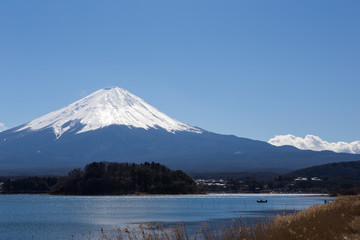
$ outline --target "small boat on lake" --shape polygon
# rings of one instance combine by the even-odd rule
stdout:
[[[257,200],[257,203],[267,203],[267,200]]]

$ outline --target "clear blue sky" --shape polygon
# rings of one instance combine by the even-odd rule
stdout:
[[[360,140],[360,1],[231,1],[212,1],[208,0],[184,1],[155,0],[147,1],[25,1],[0,1],[0,122],[9,128],[19,125],[65,106],[101,88],[116,86],[124,88],[144,99],[163,112],[181,121],[215,132],[262,140],[267,140],[277,134],[293,134],[297,136],[317,135],[328,141],[351,141]]]

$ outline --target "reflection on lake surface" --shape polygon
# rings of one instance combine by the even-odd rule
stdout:
[[[270,217],[283,212],[291,212],[305,209],[315,204],[323,204],[325,199],[330,200],[331,198],[318,195],[256,194],[209,194],[207,195],[158,195],[136,196],[59,196],[37,195],[0,195],[0,239],[32,239],[32,234],[34,239],[71,239],[72,235],[76,238],[82,239],[82,233],[95,232],[99,231],[102,226],[106,229],[111,229],[116,226],[134,226],[140,223],[160,223],[166,226],[183,221],[191,230],[205,221],[211,221],[225,224],[238,217],[249,218]],[[256,203],[258,199],[268,200],[268,203]]]

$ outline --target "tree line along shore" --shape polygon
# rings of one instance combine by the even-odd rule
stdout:
[[[94,162],[85,166],[84,170],[80,169],[75,169],[69,172],[67,176],[57,177],[30,177],[14,179],[6,178],[2,185],[2,193],[12,194],[13,193],[43,193],[67,195],[113,195],[136,194],[189,194],[200,193],[198,186],[193,179],[180,170],[173,171],[157,162],[137,164],[106,162]]]
[[[136,194],[188,194],[220,192],[225,193],[321,193],[333,195],[342,194],[352,195],[360,193],[360,161],[351,162],[333,163],[300,170],[281,175],[265,175],[269,173],[215,173],[192,174],[194,180],[181,170],[174,171],[156,162],[138,164],[130,163],[96,162],[86,165],[84,169],[74,169],[64,176],[0,177],[1,194],[19,194],[24,193],[37,194],[92,195],[113,195]]]

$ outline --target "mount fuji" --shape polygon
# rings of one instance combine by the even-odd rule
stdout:
[[[75,167],[81,167],[92,161],[142,162],[147,161],[155,161],[164,164],[173,169],[181,169],[189,172],[230,171],[282,171],[293,170],[333,162],[360,160],[360,155],[326,151],[318,152],[298,149],[290,146],[277,147],[266,142],[213,133],[178,121],[161,112],[140,98],[123,89],[116,87],[108,89],[101,89],[78,101],[27,123],[0,133],[0,174],[57,174],[64,173]]]
[[[60,138],[64,133],[75,129],[75,134],[82,133],[95,130],[113,125],[127,126],[129,128],[141,128],[147,130],[151,128],[156,129],[163,129],[174,134],[177,131],[185,131],[189,132],[202,133],[200,129],[191,126],[180,122],[167,116],[138,97],[123,89],[116,87],[108,89],[102,89],[68,106],[34,120],[17,130],[17,132],[28,129],[32,131],[35,131],[47,128],[52,128],[56,138]],[[80,124],[82,126],[80,130],[75,127]]]

